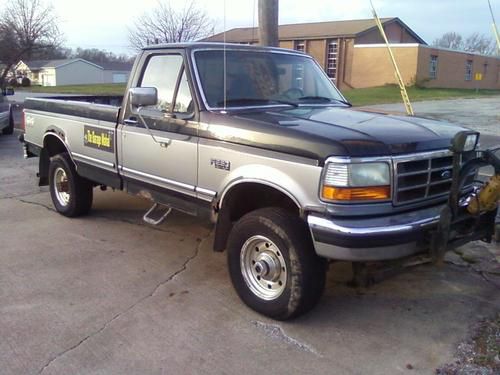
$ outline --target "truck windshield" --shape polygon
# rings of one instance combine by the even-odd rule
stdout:
[[[195,52],[195,60],[202,91],[208,106],[212,109],[222,109],[225,104],[227,108],[269,105],[299,105],[345,103],[345,100],[321,69],[310,57],[285,53],[233,50],[226,50],[226,95],[224,99],[224,50],[203,50]]]

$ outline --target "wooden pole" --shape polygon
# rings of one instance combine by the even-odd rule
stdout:
[[[260,45],[278,47],[279,45],[278,25],[279,5],[279,0],[259,0],[258,4],[259,26],[259,33]]]

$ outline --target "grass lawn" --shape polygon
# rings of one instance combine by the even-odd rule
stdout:
[[[92,84],[90,85],[77,85],[61,86],[45,87],[41,86],[23,87],[16,88],[17,91],[24,91],[40,93],[53,93],[70,94],[93,95],[124,95],[126,84]]]
[[[388,86],[360,89],[344,90],[343,93],[354,106],[358,106],[402,102],[399,89],[396,85],[386,85]],[[473,98],[500,95],[500,90],[479,90],[479,94],[473,89],[450,89],[428,88],[419,88],[414,86],[408,88],[408,94],[412,102],[426,100],[437,100],[459,98]],[[63,86],[47,87],[35,86],[27,88],[17,88],[16,90],[33,92],[48,93],[103,95],[123,95],[126,87],[126,84],[94,84],[90,85],[81,85]]]
[[[362,106],[376,104],[381,104],[402,102],[399,87],[395,85],[388,85],[386,86],[360,89],[344,90],[343,93],[350,102],[355,106]],[[475,89],[451,89],[429,88],[419,88],[414,86],[407,89],[410,101],[437,100],[460,98],[477,98],[491,96],[500,96],[500,90],[480,90],[477,94]]]

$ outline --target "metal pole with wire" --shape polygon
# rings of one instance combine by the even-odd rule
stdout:
[[[490,12],[492,19],[492,26],[494,34],[496,38],[497,46],[497,54],[499,54],[500,56],[500,38],[494,15],[493,9],[490,0],[488,0],[488,3]]]
[[[405,106],[406,111],[409,116],[414,116],[414,111],[407,92],[406,87],[399,69],[394,55],[384,29],[379,17],[371,0],[370,1],[372,11],[375,21],[383,39],[384,39],[386,45],[393,65],[395,71],[396,79],[400,88],[401,95]]]

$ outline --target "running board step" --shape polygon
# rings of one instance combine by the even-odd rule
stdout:
[[[143,220],[147,223],[151,225],[157,226],[164,222],[167,217],[171,212],[173,208],[156,203],[146,212],[147,213],[143,216]]]

